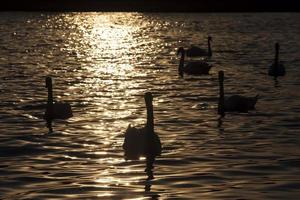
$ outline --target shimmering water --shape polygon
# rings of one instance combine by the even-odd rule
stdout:
[[[177,199],[300,199],[300,153],[299,149],[300,117],[300,17],[298,13],[192,14],[110,13],[26,13],[1,12],[0,17],[0,154],[0,199]],[[143,95],[145,91],[153,91],[154,97],[155,131],[159,134],[163,147],[162,155],[156,159],[153,180],[146,181],[145,160],[125,162],[122,148],[124,132],[129,123],[136,125],[145,123],[145,109]],[[178,47],[194,44],[205,47],[207,35],[213,36],[212,47],[213,51],[211,75],[198,77],[188,76],[179,79],[177,72],[178,59],[175,54]],[[217,112],[218,86],[217,73],[220,69],[225,71],[225,91],[230,94],[261,95],[255,111],[245,114],[229,114],[219,123]],[[54,78],[54,96],[56,100],[70,102],[75,116],[67,121],[54,121],[54,133],[49,134],[42,117],[47,97],[44,79],[48,74]],[[276,83],[267,74],[267,69],[274,58],[274,42],[281,42],[280,58],[284,61],[288,74]]]

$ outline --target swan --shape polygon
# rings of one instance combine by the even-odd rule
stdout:
[[[192,75],[205,75],[209,74],[209,70],[211,69],[212,65],[204,61],[193,61],[189,62],[185,65],[184,66],[185,54],[185,49],[182,47],[180,47],[177,52],[177,57],[180,53],[181,55],[180,61],[179,65],[178,70],[180,76],[181,76],[182,78],[184,73]]]
[[[210,36],[208,36],[208,49],[207,51],[199,47],[195,46],[192,45],[191,47],[186,50],[186,56],[189,57],[199,57],[203,56],[210,57],[212,56],[212,52],[211,45],[212,37]]]
[[[53,102],[53,95],[52,82],[52,78],[50,77],[46,77],[46,88],[48,88],[48,97],[46,109],[44,116],[44,120],[45,119],[47,123],[47,127],[49,128],[49,132],[52,132],[52,128],[51,124],[52,120],[57,119],[67,119],[73,116],[72,110],[70,105],[69,103],[61,102]]]
[[[125,137],[123,147],[125,154],[125,160],[138,160],[141,156],[145,156],[149,160],[154,160],[155,157],[161,154],[161,144],[159,136],[154,132],[154,126],[153,107],[152,102],[153,98],[151,92],[147,92],[144,96],[145,101],[147,110],[147,120],[146,125],[142,128],[131,127],[130,123],[125,133]]]
[[[219,71],[219,95],[218,112],[222,117],[225,116],[225,112],[248,112],[248,110],[253,110],[255,109],[255,105],[258,99],[258,95],[257,95],[253,97],[249,97],[238,95],[233,95],[228,97],[224,97],[224,88],[223,84],[224,80],[224,73],[223,71]]]
[[[286,72],[285,73],[285,68],[283,64],[284,63],[279,62],[279,43],[275,43],[275,57],[274,62],[269,68],[268,75],[271,76],[277,77],[278,76],[284,76]]]

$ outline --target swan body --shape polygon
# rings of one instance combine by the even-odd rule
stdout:
[[[202,56],[211,57],[212,55],[211,44],[210,42],[212,41],[212,37],[209,36],[208,39],[208,50],[205,50],[199,47],[193,45],[189,48],[186,51],[186,56],[189,57],[204,57]]]
[[[268,74],[270,76],[275,76],[273,77],[281,76],[285,76],[286,73],[285,68],[282,62],[279,61],[279,43],[276,43],[275,46],[275,56],[274,63],[269,67]]]
[[[286,73],[285,68],[282,62],[280,62],[276,64],[274,63],[269,67],[268,74],[270,76],[285,76]]]
[[[141,156],[145,156],[148,160],[148,158],[153,158],[161,154],[161,144],[159,136],[154,132],[154,122],[153,113],[152,98],[152,94],[150,93],[146,93],[145,95],[145,99],[147,110],[147,121],[146,125],[142,128],[131,127],[131,125],[129,125],[125,133],[125,137],[123,145],[123,147],[125,154],[125,159],[128,160],[136,160],[140,158]]]
[[[179,64],[178,71],[180,76],[183,76],[184,73],[191,75],[205,75],[209,74],[210,68],[211,70],[212,65],[204,61],[193,61],[189,62],[185,65],[184,66],[185,56],[185,49],[182,47],[180,47],[177,52],[177,55],[181,54],[180,62]]]
[[[208,62],[200,61],[194,61],[187,63],[184,68],[184,73],[192,75],[208,75],[210,70],[212,66],[213,65],[206,63]]]
[[[225,112],[248,112],[248,110],[253,110],[255,109],[255,105],[258,99],[258,95],[257,95],[253,97],[249,97],[238,95],[231,95],[233,96],[225,97],[224,106]]]
[[[67,119],[73,116],[72,110],[70,104],[62,102],[53,102],[53,95],[52,82],[52,78],[50,77],[46,77],[46,88],[48,88],[48,99],[46,109],[44,116],[44,120],[45,119],[47,123],[47,127],[48,127],[50,132],[52,132],[52,126],[51,124],[53,119]]]
[[[224,80],[224,73],[223,71],[219,71],[219,87],[220,87],[219,91],[219,95],[218,112],[222,117],[225,116],[225,112],[247,112],[250,110],[254,110],[258,99],[259,94],[253,97],[248,97],[240,95],[234,95],[227,97],[224,96],[224,88],[223,84]]]
[[[47,107],[46,110],[44,117],[44,119],[50,118],[53,119],[67,119],[73,117],[73,115],[71,107],[69,103],[61,102],[57,102],[53,103],[52,108],[50,107],[52,106]]]
[[[152,147],[153,148],[152,152],[154,156],[157,156],[161,154],[161,143],[159,138],[157,134],[153,134],[149,137],[147,132],[148,132],[147,128],[145,127],[141,128],[131,127],[131,125],[129,125],[125,133],[125,139],[124,141],[123,148],[125,152],[125,158],[128,160],[137,160],[142,156],[147,156],[147,144],[149,141],[149,139],[153,142]]]

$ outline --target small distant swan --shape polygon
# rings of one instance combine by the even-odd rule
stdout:
[[[268,75],[271,76],[277,77],[278,76],[284,76],[286,72],[283,63],[279,62],[279,43],[275,43],[275,58],[274,62],[269,68]]]
[[[193,61],[189,62],[185,65],[184,66],[185,54],[185,49],[182,47],[180,47],[177,52],[177,57],[180,53],[181,54],[180,63],[179,62],[178,73],[182,78],[184,73],[192,75],[208,75],[209,73],[210,68],[211,70],[212,65],[204,61]]]
[[[255,109],[255,105],[258,99],[258,95],[257,95],[253,97],[247,97],[239,95],[235,95],[227,97],[224,97],[224,88],[223,84],[224,78],[224,73],[223,71],[219,71],[219,87],[220,87],[219,91],[219,95],[218,112],[221,116],[225,116],[225,112],[248,112],[248,110],[253,110]]]
[[[193,46],[189,48],[186,51],[186,56],[189,57],[196,57],[200,56],[199,57],[203,56],[210,57],[212,56],[212,52],[211,45],[212,37],[210,36],[208,36],[208,50],[205,50],[199,47],[191,45]]]
[[[49,132],[52,132],[52,126],[51,124],[52,120],[57,119],[67,119],[73,116],[72,110],[70,104],[62,102],[53,102],[53,95],[52,82],[52,78],[50,77],[46,77],[46,88],[48,88],[48,99],[46,109],[44,116],[44,120],[45,119],[47,123],[47,127],[49,128]]]
[[[147,92],[144,96],[147,110],[147,121],[145,127],[141,128],[137,128],[133,127],[131,127],[130,123],[125,133],[125,137],[123,145],[123,147],[125,154],[125,159],[128,160],[136,160],[140,158],[142,156],[146,156],[147,160],[149,159],[152,160],[157,156],[161,154],[161,144],[159,136],[154,132],[154,124],[153,107],[152,102],[153,98],[151,93]]]

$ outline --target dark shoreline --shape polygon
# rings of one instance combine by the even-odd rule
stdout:
[[[0,11],[65,11],[69,12],[92,11],[121,12],[198,12],[300,12],[300,7],[296,0],[286,0],[282,1],[278,0],[180,0],[182,1],[174,0],[101,0],[38,0],[16,1],[12,0],[1,4]]]

